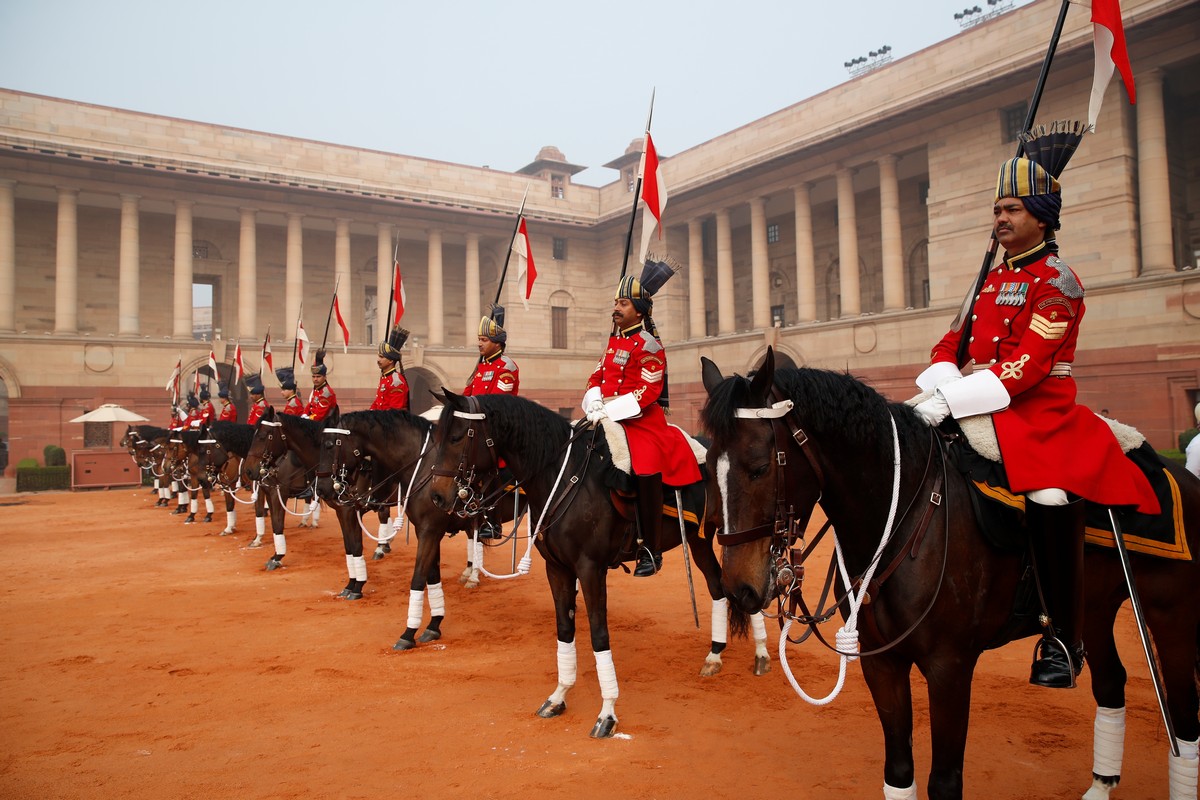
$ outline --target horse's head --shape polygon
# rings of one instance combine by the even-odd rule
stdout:
[[[434,395],[444,403],[433,440],[432,476],[430,484],[430,497],[435,506],[444,511],[453,511],[460,505],[469,514],[483,492],[485,479],[499,468],[492,441],[487,432],[486,414],[480,409],[478,398],[461,396],[443,387],[441,394]]]
[[[327,424],[323,431],[321,451],[316,472],[317,480],[317,492],[322,499],[342,505],[356,505],[369,499],[374,462],[367,450],[368,438],[361,432],[350,428]],[[356,418],[351,413],[344,418],[347,425],[352,424]],[[339,417],[338,424],[344,419]]]
[[[260,482],[272,476],[276,469],[280,460],[287,451],[287,444],[279,417],[273,407],[269,407],[255,426],[255,431],[247,455],[242,464],[242,477],[245,484]]]
[[[125,433],[120,440],[119,446],[127,450],[131,456],[136,457],[135,450],[136,443],[142,438],[133,425],[129,425]]]
[[[224,489],[232,489],[237,481],[236,475],[237,457],[227,449],[211,430],[205,428],[197,444],[197,461],[199,469],[212,484],[217,485]],[[233,475],[226,475],[226,467],[234,470]]]
[[[792,400],[776,400],[773,351],[769,348],[762,364],[751,380],[737,375],[726,379],[714,363],[704,357],[702,375],[709,398],[702,412],[702,422],[713,440],[707,458],[710,503],[718,517],[718,542],[723,545],[722,585],[727,595],[742,612],[751,613],[761,610],[783,587],[776,587],[776,567],[797,535],[802,533],[821,492],[821,479],[811,455],[802,451],[808,440],[792,413]]]

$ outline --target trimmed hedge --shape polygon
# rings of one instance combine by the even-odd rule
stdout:
[[[57,490],[69,490],[71,485],[71,475],[70,466],[30,467],[18,468],[16,476],[16,492],[31,492]]]
[[[49,467],[54,466],[66,466],[66,451],[62,447],[55,445],[45,445],[43,452],[45,466]]]

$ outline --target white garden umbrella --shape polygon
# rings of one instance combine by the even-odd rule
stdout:
[[[75,423],[100,422],[148,422],[147,418],[114,404],[103,404],[97,408],[69,421]]]

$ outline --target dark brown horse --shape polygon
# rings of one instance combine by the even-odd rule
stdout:
[[[153,492],[157,495],[156,507],[167,506],[173,494],[171,490],[172,483],[163,466],[170,437],[170,430],[150,425],[129,425],[120,442],[120,446],[125,448],[139,468],[153,476]]]
[[[225,500],[226,526],[221,532],[222,536],[234,534],[236,525],[236,503],[241,502],[255,507],[257,517],[262,517],[263,498],[255,492],[249,500],[241,500],[235,495],[240,486],[240,472],[241,462],[247,455],[255,433],[254,426],[238,422],[216,421],[206,428],[197,444],[198,466],[212,486],[221,492]]]
[[[614,735],[616,724],[617,677],[613,665],[607,616],[608,573],[611,568],[636,558],[630,511],[617,507],[610,487],[615,478],[611,452],[599,428],[574,427],[559,415],[524,398],[501,395],[463,397],[443,389],[445,405],[438,423],[431,494],[434,504],[445,511],[455,507],[462,496],[478,497],[494,487],[498,460],[503,460],[525,491],[531,508],[530,526],[543,559],[556,610],[558,650],[558,686],[537,712],[544,719],[566,712],[565,696],[575,683],[577,586],[583,591],[603,705],[590,735],[598,739]],[[712,529],[706,522],[704,484],[699,482],[682,490],[684,513],[691,512],[701,524],[686,524],[688,550],[705,579],[713,604],[713,637],[702,675],[718,672],[725,644],[726,604],[720,585],[720,567],[713,552]],[[682,544],[677,517],[663,519],[665,550]],[[766,671],[765,640],[757,653],[756,672]]]
[[[786,554],[818,500],[834,528],[852,581],[873,569],[869,605],[862,605],[861,664],[883,728],[885,749],[884,777],[889,798],[915,798],[910,673],[914,664],[927,679],[933,760],[928,781],[928,797],[934,800],[963,797],[963,765],[974,667],[983,651],[1038,632],[1032,620],[1014,629],[1011,620],[1025,561],[1021,552],[1002,552],[983,538],[976,522],[966,478],[942,461],[942,442],[906,405],[891,403],[851,375],[811,369],[775,369],[771,350],[752,380],[736,376],[725,380],[713,363],[704,358],[703,377],[709,396],[702,418],[714,441],[708,453],[710,480],[721,506],[724,588],[732,603],[743,612],[759,611],[774,598],[791,570]],[[1196,682],[1197,654],[1200,641],[1200,563],[1195,560],[1200,529],[1200,483],[1177,464],[1162,465],[1179,486],[1191,560],[1168,560],[1132,553],[1133,569],[1163,670],[1170,712],[1181,740],[1195,741],[1199,730]],[[1120,710],[1122,738],[1125,673],[1115,649],[1112,623],[1127,594],[1121,568],[1111,548],[1090,548],[1086,557],[1086,642],[1094,697],[1101,710]],[[1120,761],[1120,737],[1116,746],[1097,744],[1093,797],[1104,797],[1119,778],[1099,765]],[[876,557],[893,503],[892,485],[899,471],[898,518],[889,543]],[[1195,796],[1195,764],[1192,760],[1190,798]],[[896,468],[892,447],[898,447],[900,468]],[[1045,691],[1016,685],[1012,691]]]

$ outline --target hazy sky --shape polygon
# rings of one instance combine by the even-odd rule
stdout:
[[[345,0],[323,4],[312,0],[207,0],[188,4],[166,0],[0,0],[0,86],[73,100],[509,171],[533,161],[542,145],[556,145],[573,164],[590,167],[574,180],[600,186],[618,177],[603,167],[643,132],[652,89],[657,91],[652,130],[660,154],[674,154],[848,80],[846,62],[887,45],[897,59],[961,32],[953,14],[976,4],[989,11],[986,0],[848,0],[839,3],[808,0],[709,0],[572,2],[564,1]]]

